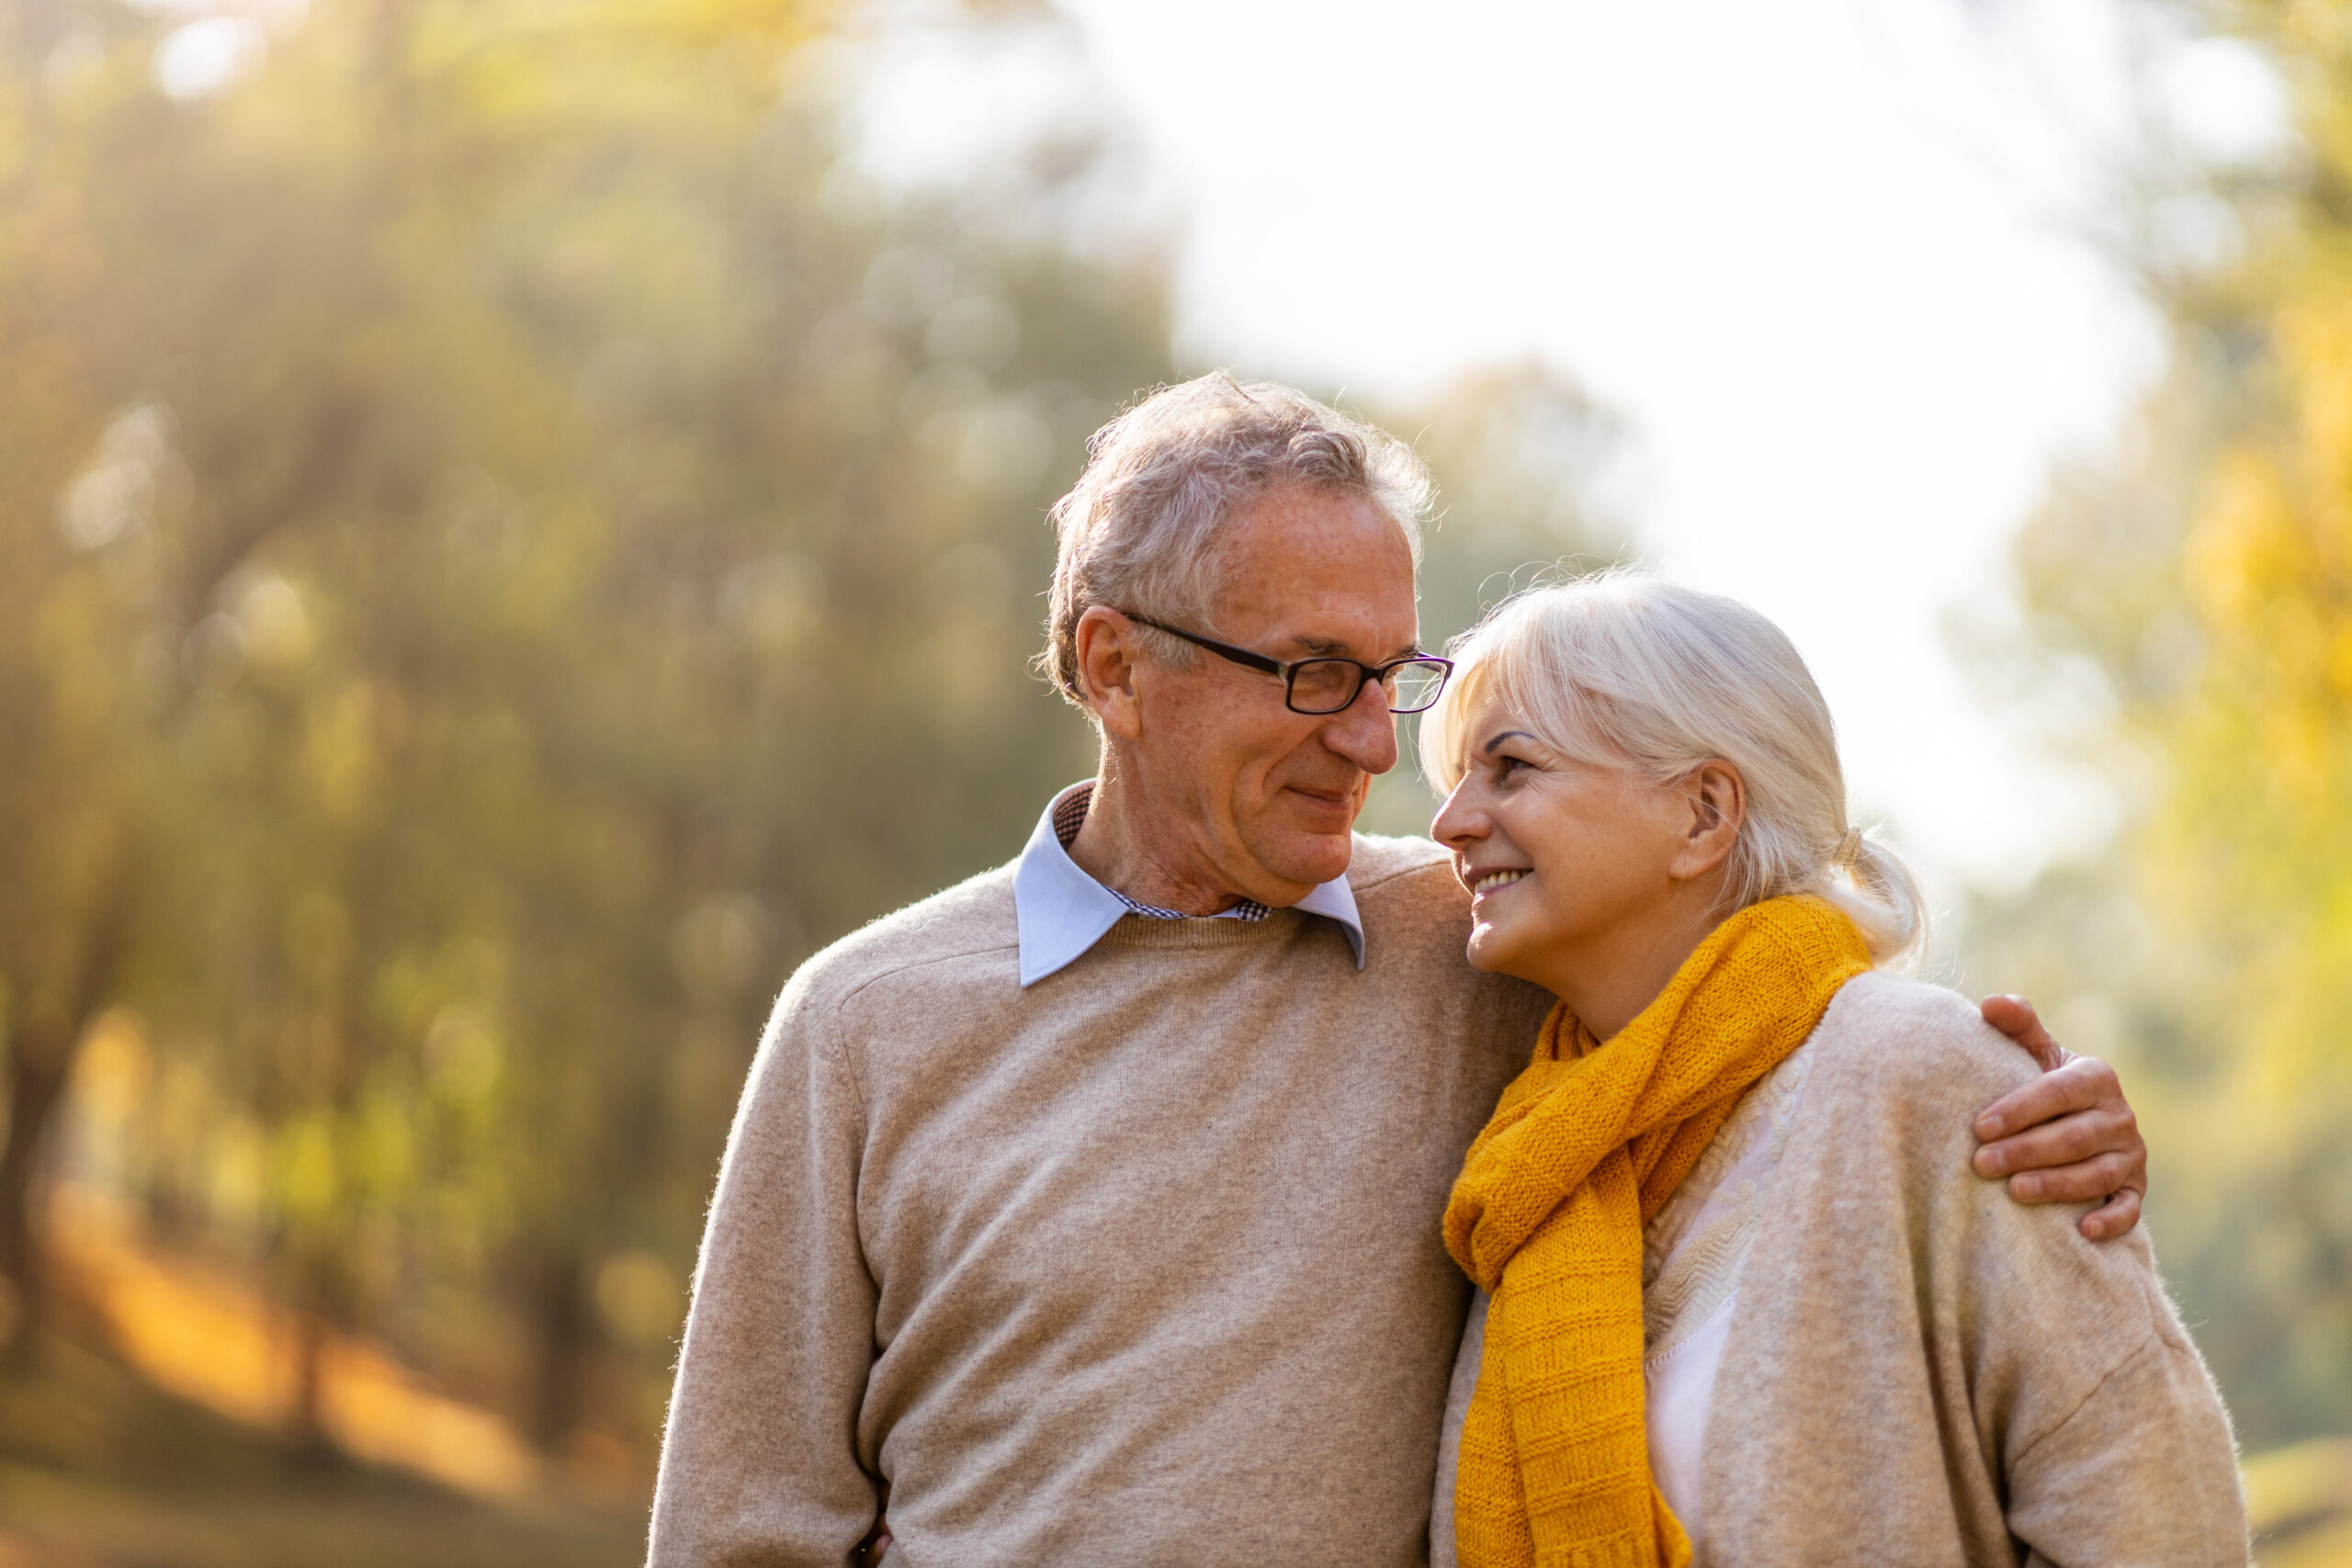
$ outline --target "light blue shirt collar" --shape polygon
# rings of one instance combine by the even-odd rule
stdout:
[[[1091,788],[1093,780],[1059,791],[1042,814],[1018,862],[1014,885],[1021,985],[1026,987],[1064,968],[1092,948],[1130,908],[1122,899],[1077,865],[1061,844],[1054,828],[1055,813],[1075,790]],[[1361,917],[1345,874],[1313,888],[1295,908],[1339,922],[1348,938],[1361,971],[1366,960]]]

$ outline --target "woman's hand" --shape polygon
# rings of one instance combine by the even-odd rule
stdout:
[[[2045,1070],[2041,1077],[1998,1100],[1980,1115],[1973,1127],[1981,1145],[1973,1164],[1982,1177],[2007,1176],[2011,1198],[2024,1203],[2104,1201],[2078,1223],[2083,1235],[2098,1241],[2123,1235],[2138,1224],[2146,1186],[2146,1147],[2113,1067],[2096,1058],[2074,1056],[2060,1046],[2021,996],[1994,996],[1982,1001],[1984,1019],[2034,1055]]]

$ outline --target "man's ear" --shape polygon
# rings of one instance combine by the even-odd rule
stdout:
[[[1730,762],[1716,758],[1691,771],[1673,786],[1678,804],[1678,817],[1683,826],[1683,842],[1669,867],[1669,874],[1681,881],[1703,875],[1725,863],[1736,845],[1745,819],[1745,784],[1739,771]]]
[[[1141,662],[1138,628],[1123,615],[1103,605],[1087,609],[1074,629],[1077,675],[1086,703],[1105,732],[1131,740],[1140,735],[1142,725],[1137,681]]]

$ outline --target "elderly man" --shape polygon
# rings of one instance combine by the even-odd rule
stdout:
[[[712,1206],[663,1452],[650,1550],[654,1564],[845,1564],[888,1510],[889,1562],[974,1568],[1090,1563],[1410,1565],[1424,1562],[1437,1438],[1468,1292],[1440,1242],[1438,1220],[1467,1144],[1529,1051],[1549,998],[1465,964],[1466,897],[1436,844],[1353,836],[1370,780],[1398,761],[1393,713],[1426,705],[1442,674],[1418,648],[1414,571],[1427,477],[1395,440],[1287,389],[1212,377],[1159,392],[1101,433],[1086,472],[1055,513],[1060,539],[1046,665],[1101,732],[1100,777],[1055,796],[1019,859],[851,935],[803,966],[784,991],[752,1070]],[[2043,1200],[2122,1196],[2086,1224],[2104,1234],[2135,1220],[2141,1155],[2110,1072],[2085,1061],[2049,1074],[1996,1110],[2009,1129],[2069,1115],[1979,1156],[1991,1170],[2041,1165]],[[2014,1003],[2000,1021],[2039,1034]]]

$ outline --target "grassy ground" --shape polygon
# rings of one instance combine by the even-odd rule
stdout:
[[[0,1568],[408,1568],[427,1563],[456,1568],[614,1568],[641,1561],[643,1517],[603,1516],[553,1505],[505,1507],[480,1502],[410,1476],[354,1464],[300,1461],[270,1436],[159,1392],[83,1335],[43,1337],[24,1363],[0,1373]]]
[[[2264,1568],[2352,1568],[2352,1438],[2322,1438],[2247,1458],[2244,1466],[2257,1557]]]

